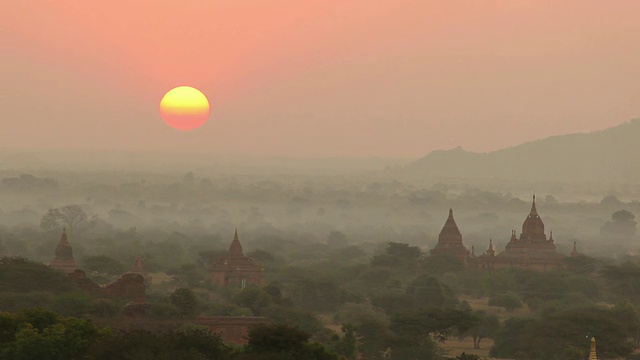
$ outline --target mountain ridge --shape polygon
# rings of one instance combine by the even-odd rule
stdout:
[[[588,133],[577,133],[553,136],[485,153],[469,152],[459,146],[449,150],[434,151],[406,166],[405,171],[410,174],[434,177],[453,178],[498,178],[514,180],[524,179],[536,181],[557,179],[563,181],[583,181],[629,182],[640,181],[640,163],[634,160],[640,152],[640,117],[613,127]]]

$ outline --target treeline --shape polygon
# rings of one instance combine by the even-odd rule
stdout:
[[[219,336],[203,328],[189,327],[173,332],[153,332],[145,331],[119,332],[107,327],[100,327],[85,319],[61,316],[53,312],[36,308],[15,314],[7,313],[0,313],[0,359],[14,360],[19,359],[60,360],[86,359],[93,360],[131,359],[142,360],[173,359],[194,360],[274,360],[278,359],[325,360],[337,360],[344,357],[318,343],[309,341],[309,334],[294,327],[278,325],[265,325],[251,329],[247,335],[247,346],[231,346],[223,343]]]
[[[204,248],[198,252],[195,261],[186,257],[179,262],[158,263],[148,278],[147,298],[149,305],[147,316],[163,319],[188,319],[200,315],[266,316],[275,324],[294,326],[329,349],[345,347],[345,342],[354,342],[357,354],[367,359],[410,358],[438,359],[450,339],[471,337],[475,348],[487,349],[487,338],[496,341],[491,353],[502,357],[534,359],[577,359],[588,347],[587,335],[598,337],[603,352],[609,356],[628,356],[638,345],[640,322],[640,264],[637,258],[628,257],[622,263],[606,262],[586,257],[566,258],[565,269],[543,272],[512,269],[485,271],[466,267],[457,258],[427,256],[420,248],[403,243],[389,243],[368,246],[344,245],[343,235],[335,233],[330,236],[334,241],[323,244],[304,244],[289,240],[264,238],[263,248],[246,252],[259,259],[267,270],[268,286],[244,288],[210,286],[211,261],[225,251]],[[43,265],[20,259],[4,258],[0,264],[0,307],[5,310],[18,311],[40,306],[64,315],[107,319],[122,315],[124,304],[114,300],[95,300],[74,291],[67,278]],[[106,254],[84,257],[83,263],[92,277],[109,281],[127,268],[124,264]],[[170,259],[181,245],[176,240],[167,242],[162,257]],[[602,334],[615,326],[617,343]],[[550,352],[541,352],[538,346],[549,341]],[[161,283],[156,277],[166,273],[170,280]],[[591,325],[595,320],[604,327]],[[554,324],[548,330],[545,324]]]
[[[71,205],[79,206],[90,216],[94,216],[93,229],[86,236],[103,236],[135,227],[140,231],[178,232],[193,235],[217,234],[227,224],[241,228],[246,232],[259,233],[267,229],[272,232],[295,233],[311,241],[324,241],[328,232],[335,230],[347,233],[351,242],[357,244],[381,237],[388,241],[405,242],[423,246],[434,246],[448,208],[454,208],[467,244],[484,247],[491,236],[499,246],[508,240],[511,229],[519,227],[530,207],[530,196],[518,197],[508,192],[488,191],[474,185],[448,184],[423,184],[393,179],[358,176],[347,177],[261,176],[246,175],[230,176],[187,173],[182,175],[143,173],[89,174],[48,172],[39,176],[28,174],[4,177],[0,184],[0,195],[4,198],[0,208],[0,225],[51,229],[48,214]],[[579,194],[566,194],[567,190],[557,185],[549,194],[538,196],[539,210],[547,225],[555,230],[560,250],[568,254],[575,239],[591,253],[614,255],[633,249],[631,241],[636,239],[634,214],[640,214],[640,201],[632,199],[625,201],[607,193],[595,194],[591,191],[584,194],[588,201],[582,201]],[[602,246],[598,241],[603,239],[615,246]],[[23,256],[31,254],[11,253]]]

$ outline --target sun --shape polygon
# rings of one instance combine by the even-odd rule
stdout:
[[[179,86],[168,91],[163,97],[160,103],[159,109],[161,117],[166,124],[176,129],[184,131],[193,130],[201,126],[208,120],[210,113],[210,107],[209,102],[205,95],[197,89],[189,86]]]

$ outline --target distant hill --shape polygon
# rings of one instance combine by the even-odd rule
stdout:
[[[623,183],[640,182],[640,118],[615,127],[596,132],[555,136],[487,153],[476,153],[466,151],[460,147],[444,151],[435,151],[405,167],[406,174],[426,176],[437,178],[497,178],[510,180],[604,182]]]

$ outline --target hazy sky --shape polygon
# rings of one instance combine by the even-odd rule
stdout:
[[[14,0],[0,2],[0,107],[0,149],[155,150],[261,156],[343,156],[420,157],[433,150],[458,146],[477,151],[488,151],[556,134],[597,130],[640,117],[640,1],[530,0],[416,0],[226,0],[46,1]],[[185,133],[169,128],[158,116],[158,104],[164,92],[177,85],[192,85],[205,92],[212,104],[211,120],[197,131]]]

